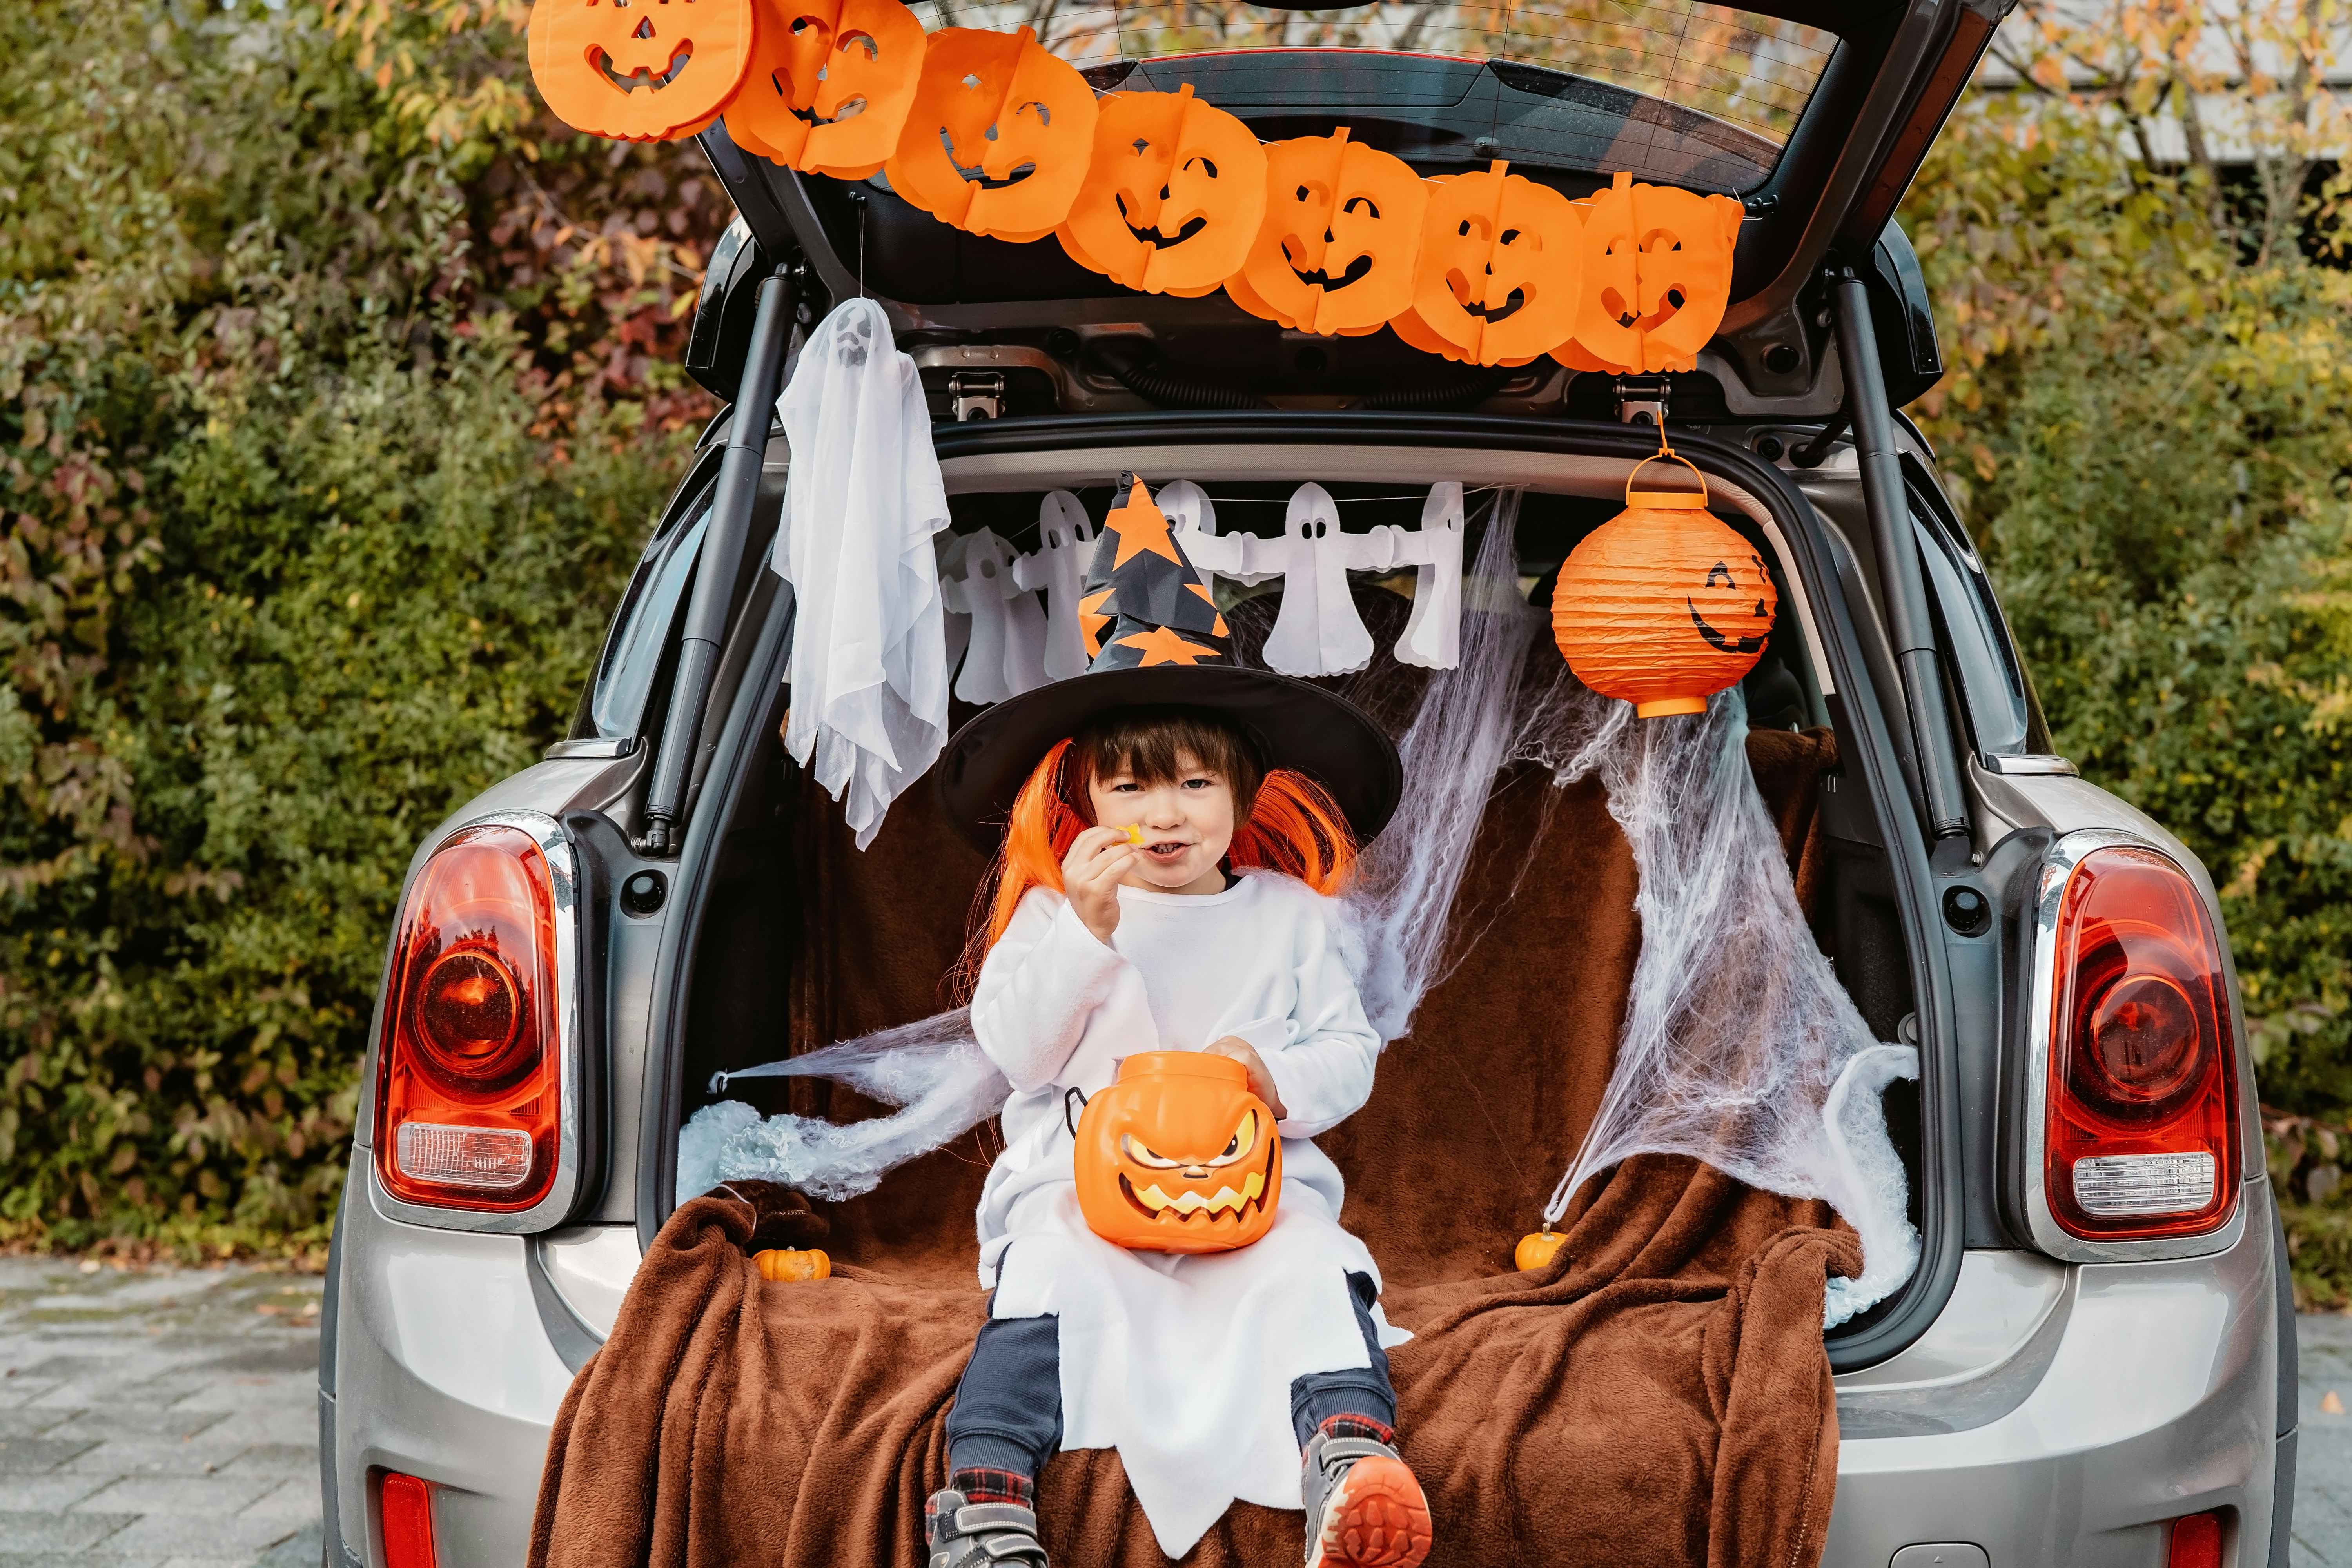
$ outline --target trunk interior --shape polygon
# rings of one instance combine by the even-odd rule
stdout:
[[[1546,773],[1519,764],[1495,789],[1452,920],[1451,967],[1425,996],[1410,1036],[1390,1046],[1370,1105],[1320,1141],[1349,1181],[1346,1223],[1364,1236],[1394,1289],[1510,1274],[1513,1243],[1536,1226],[1547,1194],[1571,1160],[1607,1080],[1640,939],[1632,852],[1596,780],[1558,788]],[[900,796],[871,849],[856,852],[836,805],[799,772],[771,728],[722,844],[690,975],[680,1116],[710,1102],[710,1077],[923,1017],[959,1004],[951,977],[987,866],[949,826],[926,784]],[[1622,505],[1623,462],[1386,448],[1124,446],[1117,450],[1041,450],[946,462],[956,531],[992,528],[1017,550],[1034,549],[1043,492],[1069,488],[1099,525],[1121,468],[1202,483],[1215,503],[1219,531],[1276,533],[1296,482],[1318,478],[1339,502],[1349,531],[1415,523],[1429,482],[1475,475],[1526,485],[1513,536],[1520,595],[1544,607],[1561,559]],[[1781,596],[1780,626],[1743,688],[1750,713],[1749,763],[1790,856],[1798,894],[1817,938],[1877,1039],[1912,1038],[1913,984],[1891,868],[1863,770],[1840,766],[1841,709],[1822,665],[1822,637],[1779,531],[1719,503],[1716,510],[1769,562]],[[897,1170],[863,1198],[818,1205],[833,1226],[826,1248],[844,1265],[932,1289],[974,1290],[973,1205],[999,1139],[992,1120],[948,1147]],[[1410,608],[1411,571],[1349,585],[1379,649],[1369,668],[1338,684],[1397,734],[1410,721],[1428,675],[1389,654]],[[772,1078],[730,1083],[723,1095],[757,1108],[850,1121],[884,1110],[842,1086]],[[1249,662],[1279,607],[1280,580],[1254,590],[1221,585],[1239,652]],[[1897,1081],[1885,1097],[1889,1129],[1909,1171],[1913,1222],[1921,1217],[1918,1086]],[[1474,498],[1464,559],[1475,557],[1486,516]],[[1549,637],[1539,637],[1529,657],[1558,662]],[[1865,1331],[1885,1304],[1840,1332]],[[951,728],[977,710],[956,702]]]

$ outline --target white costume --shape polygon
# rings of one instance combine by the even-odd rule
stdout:
[[[982,1283],[994,1287],[993,1318],[1058,1317],[1065,1448],[1115,1447],[1162,1550],[1172,1558],[1186,1552],[1236,1499],[1277,1508],[1300,1508],[1300,1455],[1289,1415],[1290,1384],[1299,1376],[1370,1365],[1345,1276],[1379,1276],[1368,1250],[1337,1223],[1344,1193],[1339,1170],[1308,1139],[1344,1119],[1369,1098],[1380,1047],[1339,949],[1339,907],[1289,878],[1250,870],[1220,894],[1189,895],[1119,887],[1119,924],[1106,946],[1059,893],[1033,889],[982,968],[970,1012],[975,1038],[1015,1089],[1002,1112],[1006,1146],[989,1174],[979,1212]],[[1199,1049],[1229,1034],[1249,1041],[1265,1061],[1286,1108],[1283,1186],[1275,1226],[1261,1241],[1233,1252],[1189,1256],[1129,1251],[1094,1236],[1077,1208],[1065,1092],[1106,1088],[1127,1056],[1153,1049]],[[1384,1346],[1406,1339],[1372,1309]]]

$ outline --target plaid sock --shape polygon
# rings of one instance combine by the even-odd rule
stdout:
[[[1333,1437],[1350,1437],[1370,1439],[1393,1447],[1396,1443],[1396,1435],[1392,1427],[1370,1416],[1351,1414],[1340,1414],[1328,1417],[1321,1422],[1318,1429],[1321,1435]]]
[[[1013,1470],[997,1468],[971,1468],[954,1470],[949,1479],[949,1489],[962,1494],[969,1503],[1009,1503],[1034,1509],[1035,1485],[1033,1478]]]

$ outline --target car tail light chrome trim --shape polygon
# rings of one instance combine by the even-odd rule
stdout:
[[[2207,1254],[2231,1246],[2244,1230],[2242,1055],[2220,928],[2205,889],[2173,856],[2128,833],[2093,829],[2063,836],[2044,858],[2033,896],[2030,976],[2025,990],[2018,1144],[2024,1222],[2039,1249],[2070,1262],[2127,1261]]]
[[[577,857],[560,822],[539,812],[509,812],[478,817],[445,833],[423,860],[404,896],[386,977],[372,1080],[372,1199],[388,1218],[444,1228],[523,1235],[551,1228],[568,1216],[579,1194],[583,1143],[581,892]]]

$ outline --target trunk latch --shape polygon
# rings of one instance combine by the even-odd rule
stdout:
[[[1620,378],[1613,383],[1618,405],[1618,416],[1622,423],[1648,425],[1663,431],[1672,384],[1664,376]]]
[[[978,419],[994,419],[1001,416],[1006,378],[1002,372],[958,372],[950,376],[948,384],[953,420],[959,423]]]

